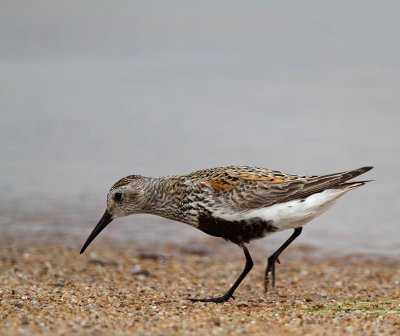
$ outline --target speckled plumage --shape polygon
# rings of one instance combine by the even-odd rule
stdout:
[[[243,247],[246,257],[246,268],[250,267],[251,258],[244,244],[274,232],[289,229],[295,229],[295,234],[273,255],[266,272],[266,285],[270,270],[274,279],[275,262],[280,253],[300,234],[302,226],[323,212],[333,204],[335,200],[351,189],[362,185],[367,181],[351,182],[347,181],[372,169],[372,167],[365,167],[345,172],[319,176],[292,175],[268,169],[249,166],[227,166],[196,171],[186,175],[153,178],[136,175],[124,177],[112,186],[107,197],[107,211],[83,247],[81,253],[100,231],[114,218],[137,213],[153,214],[188,224],[203,231],[208,234],[223,238]],[[232,297],[233,292],[242,279],[221,298],[202,300],[217,302],[224,301]],[[241,276],[246,273],[250,270],[245,269]]]

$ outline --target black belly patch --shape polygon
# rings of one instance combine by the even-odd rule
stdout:
[[[276,232],[277,228],[272,225],[272,221],[267,221],[258,217],[247,220],[233,221],[229,221],[219,218],[214,217],[210,214],[201,214],[198,219],[199,222],[198,229],[210,235],[223,238],[237,244],[247,243],[254,239],[260,238],[264,237],[267,233]]]

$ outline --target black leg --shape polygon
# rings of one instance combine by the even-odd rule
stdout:
[[[302,231],[302,227],[297,227],[299,228],[295,228],[293,233],[285,243],[268,258],[268,261],[265,272],[264,285],[264,290],[266,293],[268,289],[269,277],[269,273],[271,273],[272,277],[272,287],[275,287],[275,264],[276,262],[280,263],[279,259],[278,258],[281,253],[300,235]]]
[[[246,259],[246,263],[244,268],[242,272],[238,278],[229,290],[222,296],[213,298],[195,299],[190,299],[191,301],[196,302],[210,302],[219,303],[227,301],[231,298],[233,298],[234,300],[233,294],[236,289],[252,268],[253,266],[253,262],[249,252],[245,245],[240,245],[243,249]]]

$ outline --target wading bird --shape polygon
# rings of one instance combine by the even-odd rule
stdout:
[[[249,166],[228,166],[201,170],[186,175],[153,178],[136,175],[126,176],[112,186],[107,196],[107,209],[80,251],[82,253],[100,232],[114,219],[133,214],[152,214],[188,224],[210,235],[223,238],[238,245],[243,249],[246,260],[245,266],[239,277],[224,295],[214,298],[192,299],[192,301],[213,302],[223,302],[233,298],[233,293],[252,268],[253,261],[245,244],[251,241],[279,231],[294,229],[293,233],[285,243],[268,258],[264,280],[266,292],[271,274],[273,287],[275,283],[275,264],[280,254],[301,234],[303,225],[327,210],[336,200],[347,192],[369,181],[348,182],[349,180],[370,170],[369,166],[349,171],[319,176],[303,176],[288,174],[268,169]]]

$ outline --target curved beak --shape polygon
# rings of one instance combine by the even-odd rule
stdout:
[[[102,217],[84,244],[81,250],[80,249],[80,254],[82,254],[86,249],[89,245],[102,230],[113,220],[113,216],[106,210]]]

